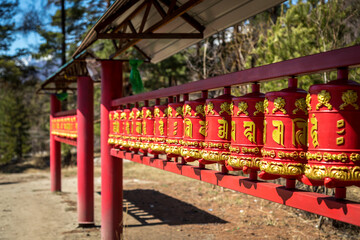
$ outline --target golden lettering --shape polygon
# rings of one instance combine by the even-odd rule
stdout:
[[[228,121],[223,118],[224,119],[219,119],[218,122],[220,125],[218,129],[218,137],[222,139],[227,139],[228,137]]]
[[[162,119],[160,119],[159,122],[159,129],[160,135],[164,135],[164,123]]]
[[[145,135],[147,134],[146,127],[146,123],[145,120],[142,124],[143,131],[142,129],[143,135]]]
[[[266,142],[266,136],[267,130],[266,132],[267,123],[265,119],[264,120],[263,136],[263,144],[267,143]]]
[[[273,120],[272,123],[273,125],[276,129],[273,130],[272,135],[273,140],[280,145],[284,146],[284,125],[282,121],[280,120]]]
[[[142,131],[142,123],[140,122],[136,122],[136,133],[140,134],[142,133],[141,129]]]
[[[313,114],[311,119],[310,120],[311,124],[313,125],[311,129],[311,136],[313,140],[312,139],[312,143],[314,147],[315,148],[319,146],[318,139],[318,122],[315,116],[315,114]]]
[[[208,121],[199,121],[199,123],[201,126],[199,130],[199,133],[206,137],[207,135]]]
[[[235,121],[231,121],[231,126],[232,124],[231,131],[231,136],[234,141],[236,141],[236,125]]]
[[[127,134],[130,134],[130,123],[127,121],[125,125],[125,130]]]
[[[292,120],[292,142],[293,146],[297,146],[297,144],[302,146],[306,146],[307,144],[307,121],[304,119],[300,118],[296,118]]]
[[[119,133],[119,129],[120,125],[119,127],[119,122],[113,122],[113,132],[115,133]]]
[[[345,129],[341,129],[341,128],[345,128],[345,123],[344,119],[342,119],[337,121],[337,128],[342,130],[335,132],[339,135],[344,135],[345,133]],[[337,145],[341,145],[344,144],[345,140],[343,136],[336,138],[336,143]]]
[[[185,120],[184,118],[184,136],[187,137],[192,138],[193,134],[193,127],[192,123],[190,119],[186,118]]]
[[[250,121],[244,121],[243,125],[245,129],[244,134],[247,139],[252,143],[255,143],[256,145],[256,127],[254,122]]]
[[[178,127],[176,126],[178,126],[178,122],[174,122],[174,130],[173,135],[176,136],[177,135],[177,131]]]

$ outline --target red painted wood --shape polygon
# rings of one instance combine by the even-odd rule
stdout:
[[[61,143],[59,142],[74,146],[76,147],[77,145],[77,140],[75,139],[71,139],[63,137],[58,136],[54,136],[54,138],[57,142]],[[59,157],[61,157],[61,154],[59,154]]]
[[[94,148],[93,144],[94,140],[93,133],[93,121],[94,117],[93,102],[93,94],[94,90],[93,86],[93,82],[91,78],[87,76],[78,77],[77,85],[78,83],[77,110],[77,119],[78,127],[77,131],[78,135],[77,140],[77,167],[78,189],[78,223],[81,225],[94,225],[94,171],[93,156]]]
[[[118,158],[124,158],[139,163],[154,167],[199,180],[247,194],[265,199],[282,204],[341,221],[360,226],[360,221],[358,216],[360,216],[360,203],[344,200],[339,201],[334,197],[317,193],[303,191],[296,189],[288,189],[284,186],[272,183],[261,181],[253,181],[248,178],[221,173],[213,170],[205,169],[201,169],[197,167],[189,165],[185,165],[160,159],[156,159],[122,151],[115,149],[111,149],[111,155]]]
[[[51,133],[52,131],[52,127],[50,123],[50,167],[51,186],[51,190],[52,192],[61,191],[61,146],[60,142],[56,140],[56,136],[55,136]],[[61,102],[57,99],[55,95],[51,95],[50,110],[50,122],[51,124],[53,118],[55,118],[55,114],[61,109]]]
[[[101,151],[101,212],[102,219],[101,226],[101,233],[102,239],[122,239],[122,203],[123,199],[122,190],[123,187],[122,182],[122,162],[110,155],[111,146],[108,144],[109,126],[109,112],[111,109],[111,100],[117,98],[121,97],[122,91],[122,62],[118,61],[102,61],[101,64],[102,68],[101,85]]]
[[[53,115],[56,117],[68,116],[72,115],[76,115],[77,113],[77,109],[72,109],[70,110],[58,112],[57,112]]]
[[[113,100],[111,104],[113,106],[118,106],[124,104],[138,102],[151,99],[163,98],[180,94],[199,92],[205,90],[220,88],[224,86],[228,86],[261,81],[278,79],[307,74],[335,70],[340,67],[350,66],[353,67],[360,65],[360,45],[349,47],[335,50],[303,57],[276,63],[249,69],[224,75],[218,76],[203,80],[192,82],[178,86],[169,87],[153,91]]]

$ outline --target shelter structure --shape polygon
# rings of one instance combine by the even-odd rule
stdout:
[[[199,162],[199,166],[192,166],[183,161],[179,162],[170,158],[163,160],[156,154],[151,157],[137,152],[126,152],[111,144],[109,140],[111,116],[114,110],[130,109],[131,105],[137,106],[142,101],[147,108],[151,99],[159,103],[162,97],[172,103],[175,95],[178,103],[181,96],[186,101],[191,93],[201,92],[206,99],[208,90],[223,88],[228,96],[232,85],[247,84],[283,78],[295,79],[296,76],[331,71],[338,69],[340,78],[347,76],[348,68],[360,66],[360,45],[282,62],[176,86],[122,98],[122,66],[124,61],[117,58],[130,47],[136,48],[149,62],[156,63],[205,38],[282,2],[281,0],[242,0],[238,1],[222,0],[117,0],[90,30],[74,54],[72,60],[44,83],[41,91],[54,91],[71,89],[77,77],[78,103],[78,128],[77,132],[78,162],[86,162],[85,166],[92,172],[92,130],[89,125],[93,120],[91,105],[83,105],[92,95],[92,82],[88,75],[82,76],[85,71],[71,73],[71,82],[69,77],[71,69],[75,69],[80,63],[85,50],[89,49],[98,39],[107,39],[112,41],[115,50],[107,59],[99,60],[101,64],[101,150],[102,186],[101,195],[102,239],[118,239],[122,234],[122,162],[123,158],[214,184],[329,217],[354,224],[359,225],[358,215],[360,211],[360,204],[347,201],[338,201],[345,198],[346,189],[342,186],[337,186],[335,198],[320,194],[298,191],[295,187],[295,182],[302,180],[298,178],[287,179],[286,187],[257,180],[258,175],[256,171],[251,173],[250,178],[235,176],[228,173],[230,168],[223,164],[221,173],[206,169],[204,164],[209,164],[208,160]],[[51,133],[51,169],[59,170],[59,158],[57,142],[64,140]],[[52,94],[51,119],[61,115],[56,97]],[[86,186],[85,189],[92,189],[93,183],[92,174],[88,174],[78,183]],[[221,136],[231,130],[222,125]],[[208,115],[214,110],[209,103],[206,109]],[[222,112],[230,112],[226,104],[221,108]],[[84,124],[79,121],[80,114],[83,114]],[[82,200],[79,187],[79,205]],[[219,163],[227,162],[224,157]],[[293,86],[297,82],[291,79]],[[83,159],[81,154],[87,154]],[[80,134],[86,137],[81,139]]]

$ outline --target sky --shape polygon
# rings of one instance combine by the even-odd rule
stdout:
[[[18,33],[15,35],[15,39],[8,53],[8,54],[12,55],[16,53],[16,49],[21,48],[36,49],[44,40],[36,33],[30,33],[26,35],[22,33]],[[29,9],[33,8],[37,10],[44,10],[49,13],[49,14],[54,12],[56,10],[54,6],[48,9],[45,9],[46,4],[47,0],[20,0],[19,3],[20,10],[18,14],[14,17],[17,25],[18,24],[22,21],[22,13],[27,11]],[[50,18],[49,17],[45,15],[42,19],[43,19],[43,21],[49,22]]]

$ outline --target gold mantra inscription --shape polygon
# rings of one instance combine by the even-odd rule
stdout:
[[[206,137],[207,135],[208,125],[208,121],[199,121],[199,123],[201,126],[199,130],[199,133]]]
[[[222,139],[227,139],[228,137],[228,130],[229,126],[228,121],[223,118],[224,119],[219,119],[218,122],[220,125],[218,129],[218,137]]]
[[[125,130],[127,134],[130,134],[130,123],[127,121],[125,125]]]
[[[306,97],[306,104],[309,111],[312,110],[311,105],[311,96],[309,92]]]
[[[245,121],[244,120],[243,125],[245,129],[244,134],[247,139],[252,143],[255,143],[256,145],[256,127],[254,122],[250,121]]]
[[[293,133],[292,142],[293,146],[296,146],[297,144],[302,146],[306,146],[307,144],[307,121],[304,119],[300,118],[296,118],[292,120],[292,135]],[[298,129],[300,130],[297,130]]]
[[[311,124],[313,125],[311,129],[312,145],[313,143],[314,148],[315,148],[319,146],[318,139],[318,122],[315,116],[315,114],[312,114],[312,118],[310,120]]]
[[[214,110],[213,110],[214,108],[214,104],[212,102],[208,102],[207,107],[206,114],[208,115],[210,113],[215,114]]]
[[[264,118],[264,122],[263,135],[263,143],[266,144],[266,137],[267,131],[266,130],[267,126],[267,122]]]
[[[120,129],[119,122],[113,122],[113,132],[115,133],[119,133],[119,129],[120,131],[119,127]]]
[[[164,123],[162,119],[160,119],[159,122],[159,129],[160,135],[164,135]]]
[[[272,123],[273,125],[276,129],[273,130],[272,135],[273,140],[280,145],[284,146],[284,125],[282,121],[278,120],[273,120]]]
[[[146,122],[144,121],[142,125],[143,130],[142,131],[145,136],[147,134],[146,127]]]
[[[337,128],[342,130],[335,132],[339,135],[344,135],[345,133],[345,120],[343,119],[337,121]],[[338,145],[340,145],[344,144],[345,140],[343,136],[336,138],[336,144]]]
[[[344,110],[346,106],[350,105],[354,107],[357,110],[359,110],[359,105],[356,103],[358,99],[358,95],[356,91],[352,90],[347,90],[347,91],[342,93],[342,97],[343,103],[339,106],[340,110]]]
[[[192,138],[193,136],[193,127],[192,123],[190,119],[186,118],[185,120],[184,118],[184,127],[185,125],[184,131],[184,135],[185,137],[189,137]]]
[[[141,134],[142,132],[142,123],[140,122],[136,122],[136,133]]]
[[[235,142],[236,140],[236,125],[235,121],[231,121],[231,127],[232,125],[231,130],[231,137]]]
[[[174,122],[174,126],[173,124],[174,128],[173,135],[176,136],[177,135],[178,123],[179,122]]]

